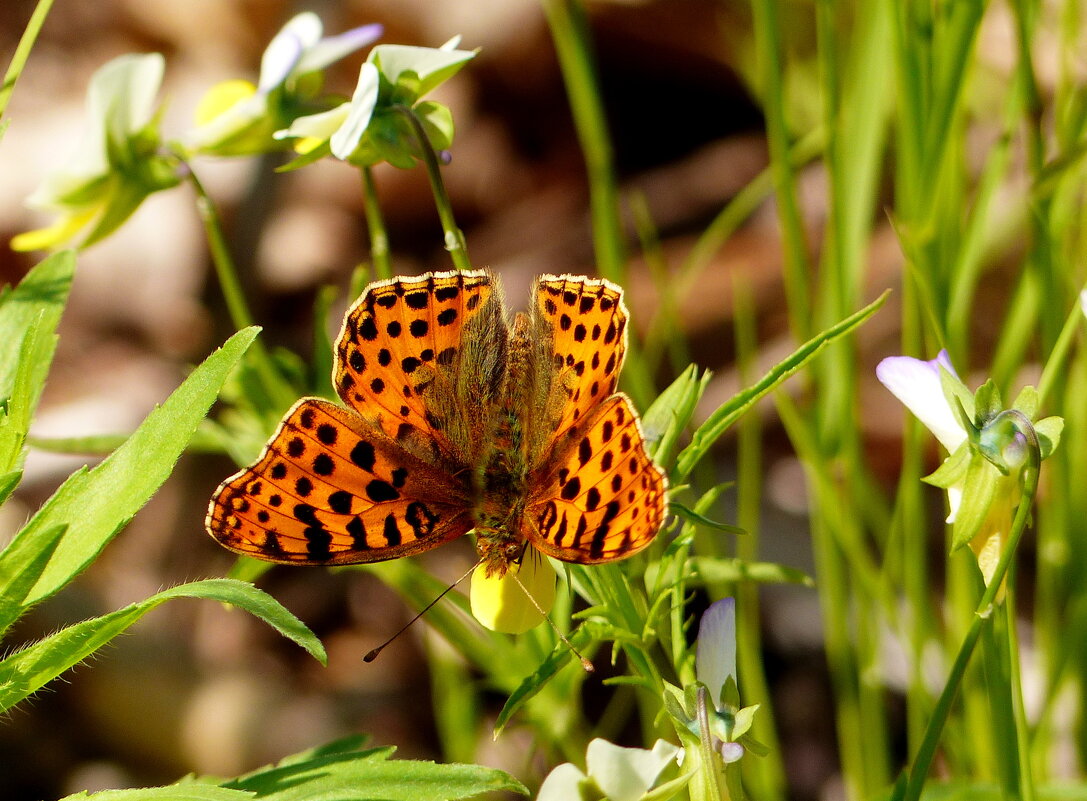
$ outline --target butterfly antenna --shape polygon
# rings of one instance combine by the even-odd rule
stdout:
[[[478,566],[482,560],[479,560],[459,578],[444,590],[391,637],[379,646],[368,652],[363,658],[364,662],[369,663],[375,660],[383,649],[389,645],[402,634],[421,617],[434,606],[447,594],[462,581],[470,575]]]
[[[528,598],[532,604],[547,622],[552,629],[559,638],[580,661],[583,668],[587,673],[594,673],[594,667],[590,661],[582,655],[566,636],[560,631],[543,608],[521,581],[515,572],[511,572],[510,574],[516,583]]]

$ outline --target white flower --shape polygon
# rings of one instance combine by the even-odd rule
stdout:
[[[935,359],[926,361],[906,356],[884,358],[876,367],[877,378],[932,432],[949,453],[954,453],[967,438],[967,434],[958,421],[944,394],[940,377],[941,367],[953,376],[957,376],[946,351],[942,349]],[[953,523],[961,501],[962,485],[947,488],[950,512],[946,522]]]
[[[273,94],[282,88],[291,91],[293,83],[301,76],[318,71],[353,52],[370,44],[382,35],[383,29],[379,24],[364,25],[332,37],[322,37],[323,27],[319,17],[311,12],[303,12],[290,20],[274,37],[262,55],[260,73],[256,87],[245,81],[227,81],[210,89],[197,112],[198,127],[184,138],[184,146],[191,151],[228,155],[257,152],[269,149],[269,136],[285,122],[277,104],[272,101]]]
[[[295,119],[289,127],[275,132],[275,139],[298,139],[295,149],[306,155],[327,142],[333,156],[345,161],[354,156],[359,163],[372,164],[385,160],[402,167],[411,167],[416,142],[401,143],[402,124],[393,105],[413,107],[437,150],[447,147],[452,139],[452,124],[446,109],[437,104],[419,103],[422,97],[458,72],[477,52],[456,49],[460,37],[455,37],[438,48],[392,45],[380,45],[374,48],[360,70],[359,79],[350,101],[328,111]],[[375,126],[379,129],[376,135],[367,136]]]
[[[659,739],[651,750],[621,747],[597,737],[589,743],[586,754],[587,775],[570,763],[559,765],[547,776],[540,789],[536,801],[569,801],[582,797],[579,787],[583,782],[590,781],[611,801],[638,801],[648,793],[664,769],[682,753],[683,749]]]
[[[158,152],[159,144],[156,97],[164,74],[164,59],[159,53],[122,55],[102,66],[91,78],[87,93],[88,120],[78,147],[64,163],[49,175],[27,201],[28,206],[60,213],[59,218],[48,228],[23,233],[13,238],[12,247],[18,250],[33,250],[54,247],[86,234],[83,245],[88,245],[110,233],[128,217],[150,193],[176,185],[178,179],[174,160]]]

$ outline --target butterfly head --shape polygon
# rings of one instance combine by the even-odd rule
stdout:
[[[476,541],[476,547],[480,557],[480,561],[485,571],[487,577],[496,577],[500,578],[505,575],[511,565],[519,563],[523,557],[528,544],[523,540],[514,539],[505,529],[480,526],[475,529]]]

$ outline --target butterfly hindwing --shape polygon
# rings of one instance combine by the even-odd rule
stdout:
[[[223,546],[240,553],[273,562],[328,565],[374,562],[422,552],[466,533],[472,526],[466,490],[459,481],[405,451],[378,429],[367,427],[356,413],[319,399],[309,398],[299,401],[287,415],[255,464],[225,481],[213,497],[206,522],[209,531]]]
[[[666,510],[666,477],[649,457],[636,413],[625,395],[615,393],[592,410],[583,421],[558,438],[548,459],[529,479],[532,489],[525,513],[525,535],[533,545],[547,555],[565,561],[588,564],[612,561],[637,553],[651,542],[663,523]]]

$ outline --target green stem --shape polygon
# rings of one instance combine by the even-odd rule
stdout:
[[[190,165],[185,164],[189,180],[197,196],[197,209],[203,222],[212,260],[233,326],[239,330],[256,324],[247,304],[226,240],[215,205]],[[295,399],[294,394],[273,363],[267,350],[259,338],[249,348],[247,358],[251,358],[266,392],[269,403],[278,412],[288,407]]]
[[[1082,301],[1077,297],[1072,309],[1067,317],[1054,346],[1048,357],[1038,385],[1039,407],[1043,404],[1057,377],[1064,373],[1065,367],[1065,361],[1075,334],[1079,327],[1084,321],[1085,310]],[[1081,290],[1087,293],[1087,285]]]
[[[1018,792],[1020,801],[1034,801],[1035,797],[1031,761],[1030,730],[1026,715],[1022,686],[1019,645],[1015,611],[1015,591],[1013,581],[1009,581],[1006,593],[1005,607],[1007,638],[1009,688],[1011,696],[1011,710],[1015,725],[1016,748],[1019,762],[1017,774],[1019,779]]]
[[[371,167],[362,167],[363,198],[364,208],[369,237],[371,258],[375,279],[390,279],[393,275],[391,261],[388,236],[380,206],[378,200]]]
[[[471,270],[472,266],[468,256],[466,243],[463,233],[456,224],[451,203],[445,188],[437,158],[424,129],[412,108],[398,104],[395,108],[406,117],[418,142],[422,160],[428,175],[445,238],[445,248],[449,252],[455,268],[459,270]]]
[[[1008,542],[977,607],[975,615],[958,652],[947,682],[935,706],[924,737],[916,755],[900,801],[917,801],[920,797],[953,702],[983,627],[992,617],[994,604],[1014,555],[1019,541],[1026,528],[1037,490],[1040,464],[1040,450],[1033,428],[1028,421],[1018,428],[1028,439],[1028,462],[1023,469],[1023,494],[1014,519]],[[1021,418],[1019,413],[1012,411],[1004,413]]]
[[[795,171],[790,160],[791,145],[785,115],[783,50],[777,9],[779,4],[771,0],[756,0],[752,5],[755,38],[771,165],[785,252],[785,285],[788,298],[788,308],[794,336],[801,341],[808,339],[813,328],[810,282],[812,271],[809,259],[807,239],[799,206]]]
[[[39,0],[24,30],[4,77],[2,86],[0,86],[0,118],[2,118],[14,90],[15,85],[23,70],[36,40],[52,7],[54,0]],[[0,128],[0,136],[4,130]]]
[[[618,283],[623,283],[626,259],[618,189],[614,166],[614,155],[591,53],[588,31],[583,8],[578,0],[545,0],[542,4],[552,36],[568,96],[577,133],[586,164],[596,262],[600,275]]]

